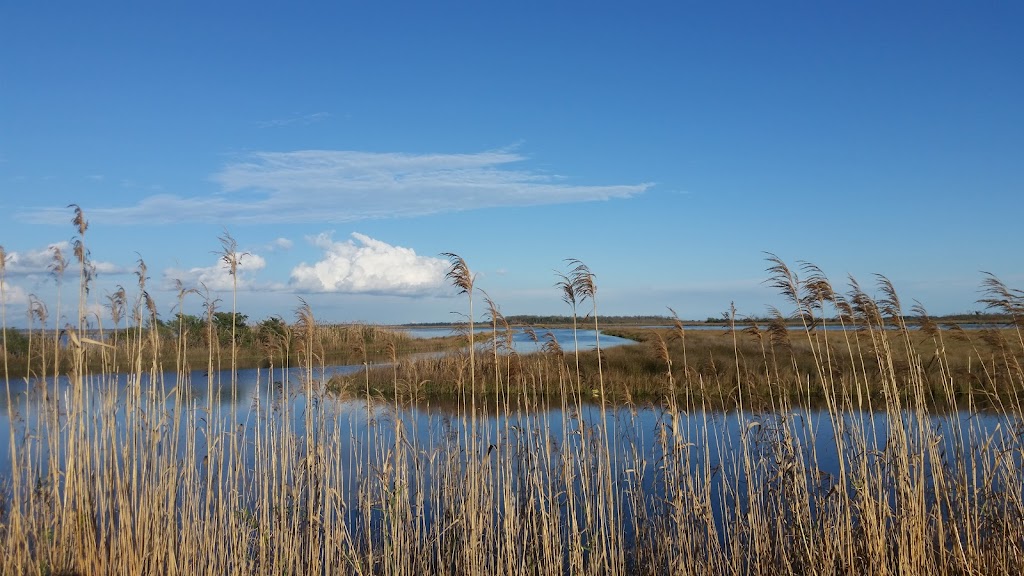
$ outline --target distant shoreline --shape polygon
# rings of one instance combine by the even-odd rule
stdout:
[[[936,316],[927,318],[932,322],[939,325],[949,325],[960,324],[969,325],[1002,326],[1014,324],[1014,319],[1008,315],[985,314],[976,315],[958,314],[959,315]],[[670,317],[646,316],[601,316],[597,319],[601,327],[671,327],[675,325],[675,319]],[[517,315],[505,317],[505,321],[512,326],[528,326],[548,328],[571,328],[574,324],[572,317]],[[428,322],[382,325],[390,328],[401,329],[434,328],[458,328],[466,323],[443,322]],[[727,329],[731,321],[724,319],[709,319],[703,320],[678,320],[685,327],[719,326]],[[769,317],[738,317],[734,321],[735,325],[767,324],[773,320]],[[903,320],[909,326],[918,326],[924,323],[922,318],[915,316],[904,316]],[[582,328],[592,327],[593,319],[580,317],[576,322],[577,327]],[[829,325],[837,325],[841,322],[836,318],[818,319]],[[787,319],[785,325],[793,327],[803,326],[799,320]],[[477,321],[476,326],[481,327],[489,325],[488,321]]]

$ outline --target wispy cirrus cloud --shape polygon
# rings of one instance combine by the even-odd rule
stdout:
[[[117,207],[85,207],[87,216],[91,224],[101,223],[108,225],[141,224],[170,224],[190,221],[216,222],[225,220],[225,215],[240,208],[241,203],[229,203],[218,197],[203,197],[187,198],[166,194],[156,194],[142,199],[136,205]],[[67,219],[67,207],[48,207],[46,208],[27,208],[17,212],[17,216],[30,223],[53,224],[64,224]]]
[[[204,221],[214,223],[338,223],[380,218],[411,217],[484,208],[515,207],[586,202],[632,197],[652,187],[650,183],[623,185],[572,185],[564,178],[532,170],[512,167],[527,158],[512,151],[494,151],[466,154],[419,154],[321,150],[305,150],[289,152],[257,152],[237,158],[211,177],[221,186],[221,194],[190,197],[166,194],[151,195],[130,206],[89,207],[90,220],[110,224],[142,224]],[[67,219],[65,207],[24,210],[18,215],[32,222],[62,222]]]
[[[333,115],[327,112],[318,112],[309,114],[294,114],[286,117],[269,120],[256,121],[256,125],[261,128],[281,127],[295,125],[307,125],[319,122],[329,118]]]
[[[329,233],[323,233],[309,240],[323,251],[322,258],[313,264],[302,263],[292,270],[290,286],[298,292],[363,293],[409,296],[440,294],[444,285],[448,262],[440,258],[417,255],[413,249],[391,245],[358,233],[353,233],[349,241],[335,242]]]

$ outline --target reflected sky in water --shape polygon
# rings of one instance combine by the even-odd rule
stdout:
[[[535,329],[536,341],[527,330],[517,326],[513,330],[513,346],[518,353],[523,354],[539,351],[548,337],[549,333],[554,336],[561,347],[567,351],[573,350],[574,344],[573,330],[567,328]],[[636,343],[631,340],[596,332],[594,330],[578,329],[575,334],[580,350],[593,350],[597,345],[599,335],[601,348],[605,348]],[[453,328],[439,328],[429,327],[421,328],[397,329],[414,338],[436,338],[453,336],[459,333]],[[492,331],[490,327],[483,327],[477,326],[475,332],[489,337]],[[499,338],[504,338],[504,333],[499,330]]]
[[[635,460],[654,463],[676,449],[667,444],[682,443],[694,469],[713,469],[723,465],[728,456],[746,450],[759,459],[777,457],[771,449],[788,434],[807,450],[806,459],[824,477],[838,475],[841,454],[836,447],[851,444],[850,430],[865,430],[870,448],[883,451],[890,440],[888,416],[884,413],[849,412],[835,418],[826,411],[798,409],[779,414],[703,411],[671,412],[655,405],[609,408],[603,422],[599,405],[565,406],[558,399],[513,409],[507,414],[495,398],[480,401],[476,427],[467,428],[464,410],[452,401],[430,401],[411,406],[397,406],[388,401],[367,402],[321,394],[314,395],[319,423],[344,444],[338,458],[364,457],[367,450],[386,448],[393,442],[398,422],[417,445],[428,451],[443,445],[465,453],[471,436],[482,446],[504,446],[511,453],[537,446],[540,439],[562,451],[579,451],[587,430],[598,430],[604,433],[623,470],[635,467]],[[84,380],[92,398],[93,412],[98,413],[103,400],[116,402],[115,424],[121,431],[125,424],[124,407],[129,390],[181,420],[182,424],[207,427],[219,417],[224,427],[233,418],[239,431],[249,438],[272,422],[302,436],[307,402],[303,392],[308,375],[320,383],[334,375],[356,372],[360,366],[331,366],[308,373],[303,369],[237,370],[233,393],[231,372],[217,372],[209,379],[204,371],[192,371],[179,383],[175,374],[106,377],[92,376]],[[7,406],[7,396],[0,393],[0,438],[10,439],[13,415],[15,441],[20,444],[27,434],[37,436],[40,407],[66,414],[69,389],[63,377],[54,388],[52,380],[27,382],[17,379],[9,387],[13,405]],[[906,415],[910,426],[927,426],[947,442],[950,455],[965,450],[955,438],[978,439],[993,433],[1012,434],[1022,426],[1016,417],[954,411],[919,422]],[[10,474],[10,450],[0,453],[0,477]],[[634,471],[635,477],[647,482],[655,476]],[[184,430],[178,440],[179,450],[186,444]],[[210,428],[198,437],[224,432]],[[668,432],[678,430],[676,440]]]

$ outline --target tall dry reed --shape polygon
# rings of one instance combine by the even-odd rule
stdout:
[[[964,384],[944,353],[956,332],[930,329],[911,334],[893,284],[879,277],[877,301],[856,283],[842,296],[814,266],[800,265],[799,274],[770,256],[770,279],[786,297],[802,330],[782,333],[776,325],[730,334],[732,371],[707,373],[687,351],[694,338],[680,323],[654,345],[661,367],[649,388],[662,390],[657,405],[612,404],[609,391],[618,386],[598,350],[592,375],[579,348],[566,352],[553,337],[533,335],[544,350],[527,356],[510,351],[511,330],[496,304],[484,294],[491,333],[487,352],[474,341],[457,356],[408,361],[390,344],[390,401],[384,402],[363,373],[335,395],[326,388],[324,330],[303,302],[286,330],[294,355],[260,370],[245,393],[231,353],[226,365],[210,346],[206,379],[186,368],[181,341],[167,357],[141,260],[135,304],[123,289],[109,296],[111,329],[89,325],[85,290],[79,290],[79,323],[48,333],[46,307],[33,299],[28,337],[32,364],[24,379],[7,378],[10,464],[3,488],[0,527],[2,573],[277,574],[1015,574],[1024,569],[1024,452],[1019,395],[1024,345],[1019,328],[972,339],[975,379]],[[586,302],[597,324],[595,275],[576,260],[557,285],[573,313]],[[985,303],[1021,316],[1022,294],[990,279]],[[474,280],[464,260],[449,254],[454,285],[467,294],[471,324]],[[76,207],[80,285],[89,282],[84,217]],[[458,392],[453,403],[429,392],[434,379],[447,379]],[[932,410],[935,393],[965,412]],[[805,348],[814,362],[794,365],[789,350]],[[755,343],[752,359],[740,352],[744,337]],[[81,369],[95,357],[102,357],[100,372]],[[833,317],[847,330],[822,331]],[[209,322],[218,300],[204,297]],[[193,292],[179,289],[178,308]],[[0,300],[5,260],[0,249]]]

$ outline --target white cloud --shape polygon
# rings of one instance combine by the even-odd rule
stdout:
[[[188,222],[286,223],[345,222],[376,218],[410,217],[483,208],[560,204],[626,198],[645,192],[652,184],[582,186],[569,184],[562,177],[510,166],[526,159],[522,155],[505,150],[466,154],[419,154],[321,150],[304,150],[289,152],[255,152],[230,163],[211,178],[223,188],[220,195],[187,197],[165,194],[148,196],[132,206],[87,208],[88,215],[93,222],[125,224]],[[66,208],[46,208],[23,211],[19,216],[33,222],[56,222],[66,220]]]
[[[14,306],[19,306],[23,308],[27,305],[29,300],[28,293],[25,289],[20,286],[11,283],[5,280],[1,283],[3,300],[0,301],[0,305],[5,305],[9,307]],[[11,313],[9,308],[8,313]]]
[[[68,267],[64,274],[76,274],[79,266],[74,260],[74,254],[70,242],[66,241],[49,244],[46,248],[33,249],[8,253],[5,274],[12,276],[27,276],[49,274],[55,261],[55,249],[59,250],[62,258],[68,262]],[[127,273],[126,269],[109,262],[90,260],[95,272],[101,274],[120,274]]]
[[[287,238],[279,237],[269,244],[268,249],[272,251],[287,251],[291,249],[294,245],[293,241]]]
[[[109,321],[109,309],[101,303],[97,302],[92,302],[86,304],[86,320],[95,325],[99,321]]]
[[[442,293],[448,262],[440,258],[419,256],[412,249],[394,246],[358,233],[353,233],[351,241],[335,242],[329,234],[323,233],[309,240],[324,251],[322,260],[311,265],[303,263],[293,269],[291,276],[291,285],[298,291],[348,293],[367,293],[411,296]]]
[[[115,264],[108,262],[95,262],[94,260],[93,264],[95,272],[99,274],[111,275],[116,274],[125,274],[131,272],[124,267],[115,265]]]
[[[55,250],[60,250],[62,258],[66,260],[72,257],[70,242],[65,241],[51,244],[44,248],[12,252],[7,254],[6,274],[14,276],[41,274],[48,273],[55,262]]]
[[[294,114],[290,116],[281,118],[256,122],[256,125],[261,128],[282,127],[293,125],[308,125],[322,121],[331,117],[331,114],[327,112],[319,112],[308,114]]]
[[[229,291],[233,289],[235,281],[225,263],[219,261],[211,266],[186,269],[168,268],[163,273],[164,280],[170,283],[178,279],[187,287],[198,287],[202,285],[212,291]],[[238,253],[237,286],[238,290],[250,290],[258,287],[253,275],[267,266],[264,258],[256,254],[244,253]]]

